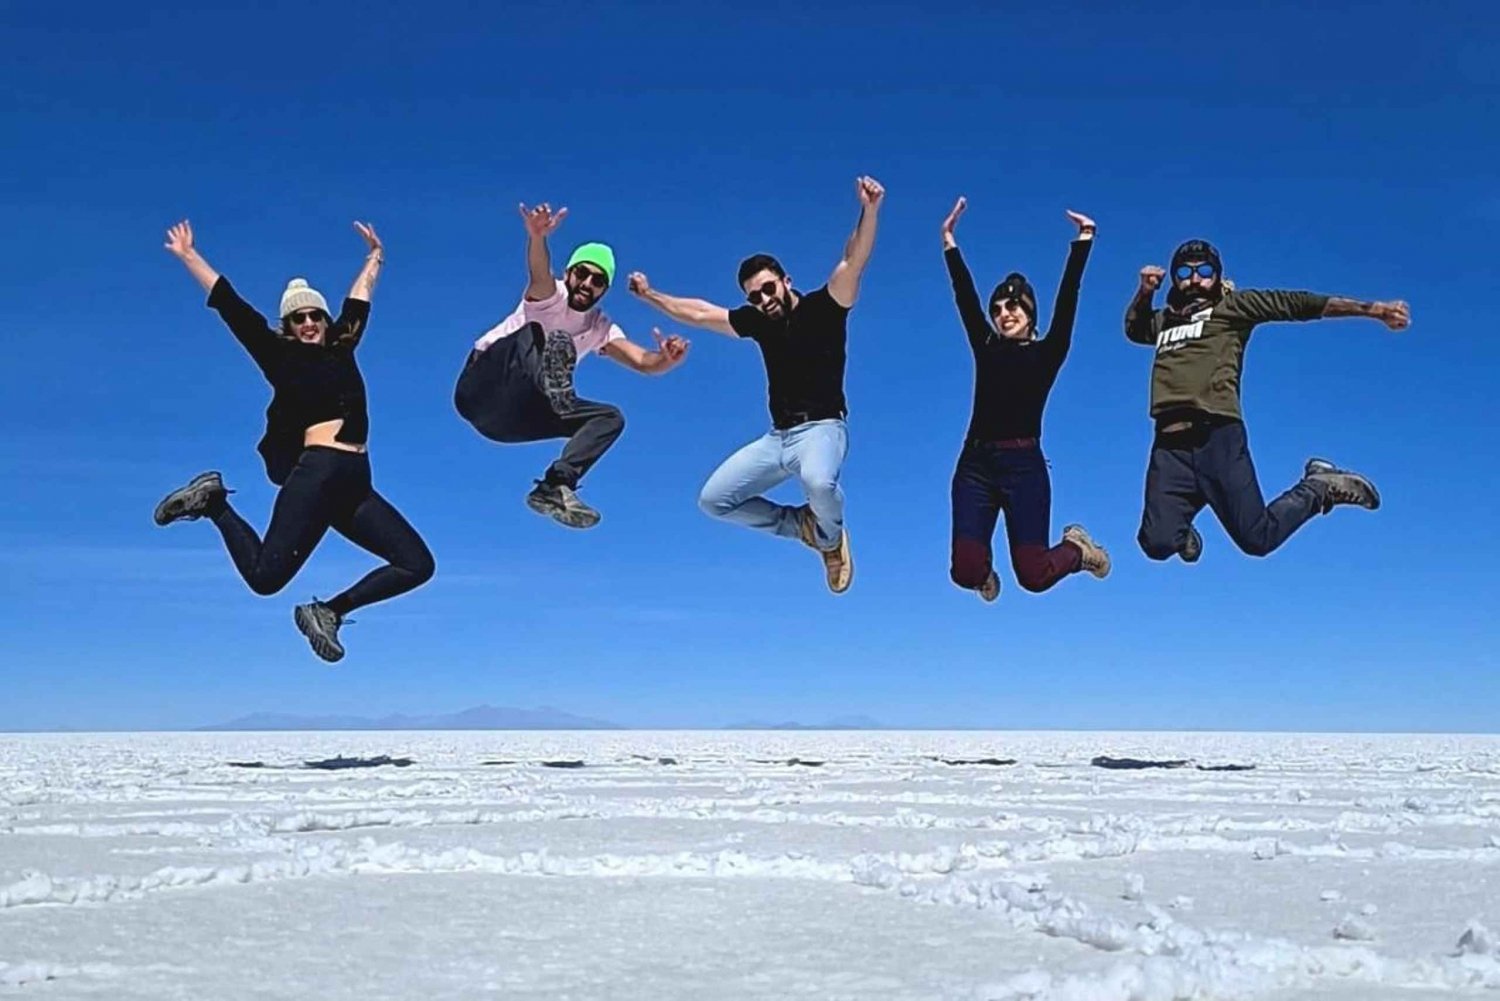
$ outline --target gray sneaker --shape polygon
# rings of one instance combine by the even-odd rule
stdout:
[[[577,360],[576,347],[571,336],[562,331],[549,331],[546,336],[542,361],[542,388],[553,411],[559,415],[570,413],[576,409],[577,403],[573,380]]]
[[[526,498],[527,505],[536,513],[551,517],[567,527],[585,529],[597,525],[601,518],[600,513],[581,500],[573,489],[565,485],[537,481],[536,485]]]
[[[1339,468],[1327,460],[1312,458],[1306,464],[1304,470],[1304,480],[1322,485],[1324,493],[1323,500],[1323,513],[1328,513],[1337,505],[1350,504],[1373,510],[1379,509],[1380,497],[1374,485],[1367,478],[1353,471]]]
[[[210,509],[232,492],[224,487],[220,472],[210,471],[195,476],[187,485],[171,492],[156,506],[153,516],[156,525],[164,526],[181,519],[195,520],[209,513]]]
[[[1095,542],[1081,525],[1074,524],[1066,527],[1063,532],[1063,540],[1079,548],[1082,556],[1082,569],[1101,579],[1107,577],[1111,568],[1110,558],[1106,550]]]
[[[316,655],[328,662],[338,662],[344,655],[345,651],[338,638],[338,630],[345,621],[343,617],[315,598],[311,603],[296,606],[294,610],[294,620],[298,629],[307,639]]]
[[[984,583],[974,590],[986,603],[996,601],[1001,591],[1001,582],[996,572],[992,569]]]

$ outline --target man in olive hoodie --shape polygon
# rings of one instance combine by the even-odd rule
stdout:
[[[1156,346],[1149,409],[1157,427],[1146,478],[1144,514],[1137,541],[1148,557],[1161,561],[1175,554],[1192,563],[1201,556],[1202,542],[1191,521],[1206,503],[1234,541],[1245,553],[1259,557],[1271,553],[1312,516],[1346,503],[1374,510],[1380,505],[1379,494],[1367,478],[1321,459],[1308,460],[1302,480],[1266,506],[1252,463],[1240,406],[1240,376],[1246,344],[1258,323],[1363,315],[1383,321],[1390,330],[1404,330],[1411,318],[1406,302],[1366,302],[1299,291],[1234,290],[1224,281],[1220,253],[1206,241],[1190,240],[1174,251],[1166,308],[1155,311],[1152,300],[1166,273],[1157,265],[1141,268],[1139,287],[1125,314],[1125,333],[1132,342]]]

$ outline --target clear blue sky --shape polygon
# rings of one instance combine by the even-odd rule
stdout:
[[[1500,221],[1497,16],[1487,4],[1366,3],[1355,18],[1306,5],[483,4],[260,4],[257,8],[172,4],[9,5],[0,15],[0,125],[8,150],[0,177],[0,324],[8,353],[0,384],[0,728],[192,726],[258,710],[379,714],[547,704],[640,726],[714,725],[750,718],[817,720],[854,712],[909,726],[1494,730],[1498,727],[1495,340],[1493,232]],[[521,499],[557,445],[493,446],[452,412],[451,389],[471,339],[511,309],[525,284],[519,200],[569,206],[554,252],[600,238],[665,291],[736,302],[736,262],[759,249],[776,253],[804,288],[824,280],[857,215],[852,178],[863,172],[889,188],[877,245],[849,331],[851,451],[844,478],[858,571],[850,594],[829,596],[812,553],[701,515],[695,494],[717,462],[766,429],[763,369],[755,347],[697,331],[684,368],[651,380],[594,357],[580,368],[580,391],[625,409],[627,433],[584,484],[604,523],[578,534],[530,514]],[[243,587],[207,522],[156,529],[149,514],[162,493],[204,468],[222,469],[245,516],[263,528],[274,494],[254,451],[269,390],[161,241],[168,224],[187,215],[206,257],[267,312],[293,274],[341,297],[363,256],[352,219],[374,220],[389,249],[361,359],[370,394],[375,483],[429,539],[439,576],[419,592],[356,613],[340,666],[316,661],[290,623],[293,603],[334,593],[374,563],[333,535],[285,592],[262,600]],[[1369,473],[1385,506],[1318,519],[1266,561],[1241,556],[1207,514],[1201,564],[1150,564],[1134,545],[1150,431],[1145,409],[1151,352],[1125,342],[1119,320],[1139,269],[1191,235],[1213,239],[1238,283],[1410,301],[1414,325],[1400,336],[1364,319],[1264,327],[1251,342],[1244,388],[1254,459],[1272,496],[1318,454]],[[972,369],[941,261],[938,225],[958,193],[971,200],[959,237],[981,288],[1013,268],[1029,274],[1049,311],[1076,208],[1099,220],[1073,346],[1048,410],[1044,438],[1054,475],[1054,530],[1079,520],[1114,554],[1110,579],[1071,578],[1041,597],[1007,586],[993,607],[948,583],[949,479],[969,411]],[[605,305],[638,342],[660,321],[621,286]]]

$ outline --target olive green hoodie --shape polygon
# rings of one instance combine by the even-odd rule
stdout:
[[[1320,319],[1329,296],[1303,291],[1236,290],[1227,292],[1216,302],[1200,302],[1179,313],[1171,309],[1151,310],[1149,300],[1133,300],[1125,316],[1125,334],[1133,342],[1156,346],[1156,356],[1151,375],[1150,411],[1152,418],[1183,411],[1194,411],[1241,420],[1240,381],[1245,349],[1252,331],[1260,323]]]

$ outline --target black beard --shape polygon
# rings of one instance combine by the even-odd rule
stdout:
[[[581,290],[569,291],[568,300],[569,306],[576,311],[581,312],[585,312],[593,306],[597,300],[587,295],[589,294]]]

